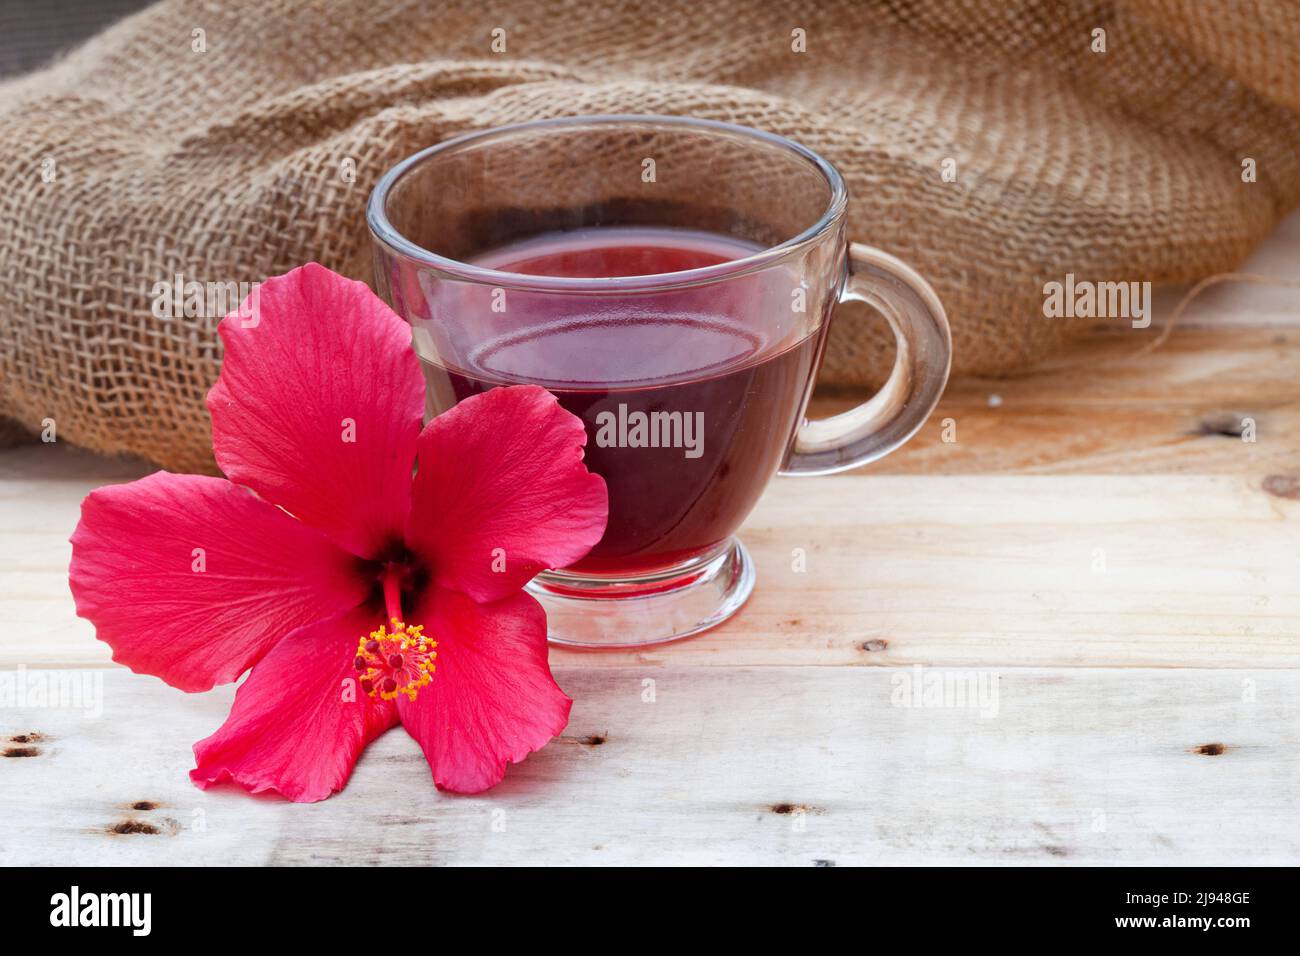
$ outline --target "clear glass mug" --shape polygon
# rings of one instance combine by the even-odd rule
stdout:
[[[426,375],[429,416],[491,386],[529,383],[546,387],[587,426],[586,463],[607,481],[611,508],[605,537],[583,562],[538,576],[528,588],[547,610],[551,641],[574,646],[638,646],[682,638],[716,625],[738,611],[754,587],[753,562],[735,535],[773,474],[826,475],[871,462],[900,446],[920,428],[943,392],[950,366],[950,336],[943,308],[931,287],[907,265],[881,251],[845,239],[846,190],[841,175],[824,158],[794,142],[759,130],[699,119],[653,116],[589,116],[538,121],[467,135],[412,155],[381,178],[368,203],[377,289],[413,329],[413,343]],[[886,385],[870,400],[829,420],[804,420],[834,305],[851,300],[869,303],[890,322],[897,340],[896,363]]]

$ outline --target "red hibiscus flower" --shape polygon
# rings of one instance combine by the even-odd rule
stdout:
[[[406,325],[363,285],[312,263],[261,285],[258,312],[228,315],[220,325],[226,359],[209,397],[215,459],[229,479],[159,472],[133,483],[98,489],[86,498],[75,534],[69,580],[78,610],[114,650],[114,660],[189,692],[205,691],[251,670],[223,727],[195,746],[194,782],[201,788],[230,779],[251,792],[276,791],[293,801],[319,801],[342,788],[365,744],[400,721],[421,745],[440,789],[481,792],[565,727],[571,704],[549,673],[544,612],[521,588],[535,573],[581,559],[603,534],[607,513],[606,485],[583,466],[584,427],[543,389],[529,386],[498,388],[460,403],[421,430],[425,389]]]

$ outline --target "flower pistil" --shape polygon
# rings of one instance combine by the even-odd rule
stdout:
[[[361,689],[371,696],[378,696],[385,700],[393,700],[402,692],[413,702],[420,689],[430,684],[435,668],[437,642],[425,637],[422,625],[408,626],[395,616],[390,619],[391,631],[383,625],[360,639],[354,665],[360,676]]]
[[[385,566],[382,578],[385,605],[389,616],[389,626],[382,625],[359,639],[354,666],[360,677],[361,688],[366,694],[392,701],[401,692],[414,701],[420,689],[430,684],[435,668],[437,642],[425,636],[422,625],[409,626],[402,620],[401,601],[401,583],[407,570],[394,561]]]

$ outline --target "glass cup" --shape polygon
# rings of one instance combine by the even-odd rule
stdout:
[[[824,158],[794,142],[759,130],[699,119],[653,116],[586,116],[533,122],[475,133],[419,152],[395,166],[377,184],[368,205],[378,291],[407,322],[427,380],[427,415],[435,415],[468,396],[502,384],[536,384],[548,389],[587,426],[586,464],[606,479],[610,516],[604,538],[586,558],[568,568],[542,573],[527,588],[546,608],[551,641],[575,646],[638,646],[683,638],[714,626],[737,612],[754,587],[753,561],[734,535],[774,474],[825,475],[875,461],[916,433],[940,397],[950,368],[950,336],[943,308],[931,287],[909,267],[884,252],[845,239],[846,190],[841,175]],[[842,301],[865,301],[888,320],[898,341],[893,372],[877,395],[848,412],[823,420],[804,420],[834,306]]]

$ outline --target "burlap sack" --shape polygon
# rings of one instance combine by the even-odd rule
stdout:
[[[0,87],[0,265],[0,409],[33,430],[54,418],[60,438],[103,450],[136,452],[175,469],[211,468],[203,397],[221,361],[214,317],[157,317],[151,308],[155,284],[177,275],[204,282],[252,281],[313,259],[364,279],[371,268],[362,208],[371,185],[388,166],[414,150],[468,130],[548,116],[604,112],[658,112],[717,118],[778,131],[821,151],[845,172],[852,194],[850,233],[910,260],[933,281],[950,312],[957,372],[990,372],[1023,366],[1057,345],[1067,326],[1043,316],[1043,283],[1070,273],[1095,280],[1185,281],[1234,266],[1300,197],[1300,12],[1285,0],[1132,0],[1126,3],[1040,0],[896,0],[886,3],[609,2],[419,3],[396,0],[226,0],[219,4],[162,3],[116,26],[50,70]],[[823,382],[871,382],[888,357],[877,319],[844,309],[827,356]],[[1243,182],[1243,160],[1253,160],[1257,181]]]

